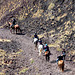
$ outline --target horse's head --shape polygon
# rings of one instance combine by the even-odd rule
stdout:
[[[9,26],[11,26],[13,24],[10,22],[8,22]]]

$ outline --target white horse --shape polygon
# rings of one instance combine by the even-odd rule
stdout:
[[[33,41],[35,45],[35,49],[37,49],[38,42],[38,38],[34,38]]]
[[[39,56],[41,55],[43,48],[43,44],[38,44]]]

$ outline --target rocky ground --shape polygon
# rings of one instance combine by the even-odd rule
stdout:
[[[50,47],[50,50],[52,54],[50,57],[50,61],[48,62],[46,62],[45,57],[43,55],[39,56],[38,54],[38,50],[35,50],[34,48],[34,44],[32,43],[32,39],[26,35],[18,35],[10,33],[10,31],[5,29],[0,29],[0,39],[9,39],[4,41],[2,41],[0,42],[1,46],[0,47],[2,54],[0,58],[2,58],[4,56],[3,60],[0,61],[2,62],[0,68],[1,72],[0,73],[4,75],[4,74],[9,75],[64,75],[62,74],[67,75],[67,74],[70,75],[74,75],[75,73],[75,64],[71,61],[69,61],[69,58],[66,62],[65,60],[65,71],[62,73],[59,69],[57,65],[56,60],[57,55],[61,54],[61,51],[57,51],[56,47]],[[7,41],[10,40],[12,41]],[[5,33],[6,31],[6,35]],[[49,39],[51,39],[50,37]]]
[[[12,19],[15,18],[17,20],[16,24],[19,24],[21,28],[24,32],[30,36],[33,34],[35,33],[33,32],[37,31],[38,34],[41,34],[47,32],[52,31],[51,33],[54,35],[61,33],[61,35],[63,35],[65,36],[60,36],[62,37],[59,39],[65,38],[63,39],[65,40],[61,41],[62,45],[61,43],[62,47],[65,43],[65,48],[68,49],[75,50],[75,44],[74,46],[75,38],[74,40],[75,34],[74,36],[75,30],[75,19],[74,14],[75,16],[74,10],[75,12],[74,8],[75,10],[75,1],[73,0],[69,1],[71,0],[60,0],[62,1],[58,0],[30,0],[32,1],[28,0],[16,0],[12,1],[10,0],[6,1],[6,0],[3,2],[2,0],[0,3],[1,3],[0,6],[1,7],[0,12],[0,26],[4,26],[8,27],[8,22],[11,21],[12,23]]]
[[[40,75],[65,75],[69,74],[70,75],[74,75],[75,73],[75,68],[74,70],[75,64],[75,15],[75,0],[38,0],[1,0],[0,3],[0,74],[3,75]],[[50,61],[48,62],[46,62],[44,57],[42,54],[39,58],[38,54],[38,50],[34,50],[34,44],[32,43],[32,39],[34,32],[37,32],[39,37],[42,38],[43,42],[43,44],[47,43],[49,45],[50,49],[50,50],[52,54],[50,57]],[[60,71],[58,67],[56,61],[55,63],[56,58],[60,53],[61,55],[62,48],[65,48],[67,52],[67,54],[65,64],[65,72],[63,73]],[[16,24],[19,24],[21,29],[23,30],[23,34],[14,34],[10,33],[8,22],[11,21],[12,23],[12,19],[14,18],[17,20]]]

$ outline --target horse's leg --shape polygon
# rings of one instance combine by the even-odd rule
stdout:
[[[35,50],[39,49],[37,47],[37,41],[35,44]]]
[[[64,72],[64,61],[62,64],[62,72]]]
[[[35,42],[35,51],[37,46]]]
[[[58,61],[58,66],[61,71],[61,67],[62,69],[61,63],[60,65]]]
[[[58,64],[59,68],[63,73],[64,69],[64,63],[60,64]]]
[[[14,27],[13,32],[14,33],[15,33],[16,29]]]
[[[64,61],[65,59],[65,55],[63,55]]]
[[[48,62],[50,59],[49,54],[47,55],[48,57]]]
[[[40,49],[39,51],[39,57],[40,55]]]
[[[10,28],[10,32],[12,33],[12,28]]]
[[[47,55],[45,55],[46,60],[47,62]]]
[[[22,35],[22,31],[19,26],[19,31]]]
[[[61,70],[61,66],[60,68],[61,65],[60,64],[58,65],[60,70]]]
[[[38,42],[36,42],[36,48],[38,51]]]
[[[17,32],[19,32],[19,27],[17,27]]]
[[[49,61],[49,55],[47,53],[46,58],[47,56],[47,61]]]
[[[15,28],[16,33],[17,35],[17,28]]]
[[[42,48],[40,51],[40,56],[42,52]]]

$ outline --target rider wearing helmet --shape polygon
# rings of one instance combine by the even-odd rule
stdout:
[[[45,48],[44,46],[45,51],[49,51],[49,48],[47,44],[45,44]]]
[[[50,60],[50,56],[49,58],[50,54],[49,47],[46,43],[44,48],[45,50],[45,55],[46,61],[49,61]]]

